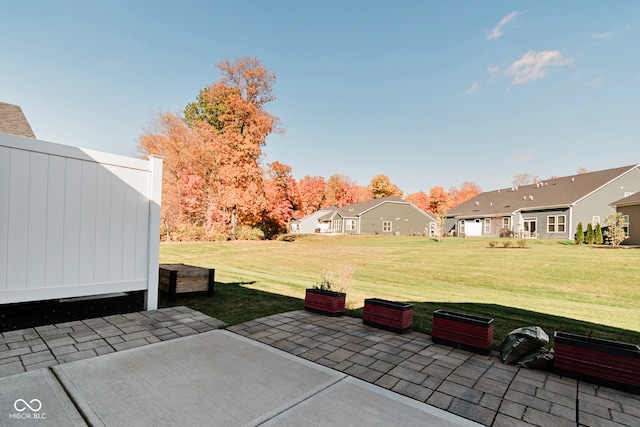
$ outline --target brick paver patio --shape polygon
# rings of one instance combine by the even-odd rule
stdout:
[[[551,373],[503,365],[497,353],[484,356],[432,343],[430,335],[415,332],[399,335],[363,325],[361,319],[346,317],[333,318],[301,311],[295,311],[258,319],[232,326],[228,330],[385,388],[488,426],[640,426],[640,396],[563,377]],[[174,307],[154,311],[124,314],[0,333],[0,377],[96,356],[224,327],[224,323],[187,307]]]

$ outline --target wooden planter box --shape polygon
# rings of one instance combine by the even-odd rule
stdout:
[[[365,299],[363,318],[363,324],[398,333],[405,333],[412,330],[413,318],[413,304],[397,302],[374,298]]]
[[[213,296],[214,292],[214,287],[215,269],[210,269],[194,266],[182,264],[159,264],[159,290],[163,292],[169,293],[170,298],[174,299],[176,294],[196,292],[207,292],[209,297]]]
[[[432,339],[435,343],[443,344],[485,355],[490,353],[493,342],[493,336],[494,330],[493,319],[466,314],[443,310],[435,310],[433,314]]]
[[[608,340],[590,338],[585,336],[559,332],[554,333],[554,355],[553,370],[558,374],[634,393],[640,394],[640,346]]]
[[[342,316],[345,312],[345,303],[346,295],[345,293],[316,289],[306,289],[304,304],[304,309],[316,313],[334,317]]]

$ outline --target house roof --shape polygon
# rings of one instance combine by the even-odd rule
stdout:
[[[0,132],[3,132],[21,136],[36,138],[30,125],[19,106],[0,102]]]
[[[636,192],[636,193],[611,203],[611,206],[624,206],[640,204],[640,192]]]
[[[563,207],[574,204],[613,180],[632,170],[640,165],[632,165],[616,168],[545,180],[532,184],[518,187],[506,188],[485,192],[451,209],[447,217],[470,218],[492,215],[507,215],[521,210],[524,211],[538,209]]]
[[[356,217],[361,215],[369,210],[374,208],[385,202],[390,202],[406,204],[410,204],[411,203],[395,196],[389,196],[381,198],[374,199],[358,203],[350,204],[338,209],[338,213],[343,217]]]

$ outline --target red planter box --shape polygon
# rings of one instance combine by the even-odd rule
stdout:
[[[553,370],[558,374],[634,393],[640,394],[640,346],[606,340],[590,338],[585,336],[559,332],[554,333],[554,355]]]
[[[344,315],[345,311],[345,305],[346,293],[336,292],[318,289],[306,289],[304,304],[304,309],[316,313],[336,317]]]
[[[412,330],[413,318],[413,304],[396,302],[375,298],[365,299],[364,313],[362,318],[364,324],[398,333],[405,333]]]
[[[443,310],[435,310],[433,314],[432,339],[434,342],[447,345],[481,354],[489,354],[493,343],[493,336],[494,330],[493,319],[476,316]]]

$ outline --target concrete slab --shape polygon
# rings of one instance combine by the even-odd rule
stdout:
[[[33,425],[68,426],[83,426],[87,425],[52,373],[47,368],[11,376],[0,378],[0,425],[21,427]]]
[[[58,366],[53,369],[90,423],[96,425],[217,425],[221,426],[244,425],[256,425],[326,388],[346,375],[308,363],[300,363],[295,357],[228,332],[213,331]]]
[[[303,426],[369,426],[373,425],[388,426],[423,426],[436,427],[467,426],[481,426],[479,424],[426,404],[352,377],[348,377],[287,411],[268,421],[262,426],[294,427]]]
[[[477,424],[413,400],[349,377],[343,373],[324,367],[230,332],[218,330],[57,366],[52,369],[88,422],[93,425],[197,425],[218,426],[259,425],[266,422],[272,425],[358,425],[362,424],[425,425],[469,426]],[[322,410],[328,408],[332,416],[328,419],[321,416]]]

